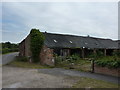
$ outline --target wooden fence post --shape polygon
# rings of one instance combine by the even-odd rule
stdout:
[[[91,60],[91,72],[94,73],[94,60],[95,59]]]
[[[84,58],[84,48],[82,48],[82,58]]]

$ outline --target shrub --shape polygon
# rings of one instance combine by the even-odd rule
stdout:
[[[104,56],[104,53],[101,51],[97,50],[95,55],[92,51],[87,57],[90,58],[99,58]]]
[[[78,54],[74,54],[65,58],[67,59],[70,63],[72,63],[80,59],[80,56]]]
[[[120,59],[118,57],[117,59],[113,57],[102,57],[104,58],[99,58],[99,59],[95,61],[95,64],[99,66],[111,68],[120,68]]]
[[[62,57],[60,56],[56,56],[55,59],[55,64],[58,64],[62,62]]]
[[[2,50],[2,54],[8,53],[11,52],[17,52],[18,50],[18,48],[3,48]]]
[[[30,33],[30,47],[32,54],[32,58],[33,62],[38,62],[40,60],[39,55],[41,50],[44,43],[44,39],[45,39],[43,34],[37,29],[32,29]]]
[[[120,51],[115,51],[111,54],[113,54],[113,56],[118,57],[120,57]]]

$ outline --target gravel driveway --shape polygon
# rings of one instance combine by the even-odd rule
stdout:
[[[71,86],[80,80],[79,76],[80,78],[80,76],[94,78],[100,80],[104,80],[109,82],[118,83],[118,78],[110,76],[103,75],[90,73],[85,72],[81,72],[69,70],[62,69],[58,68],[48,69],[35,69],[21,68],[9,66],[6,65],[2,67],[2,87],[5,88],[68,88],[73,87]],[[18,53],[12,53],[14,54],[10,54],[3,56],[4,58],[4,63],[10,62]],[[10,60],[8,61],[7,59],[9,58]]]
[[[68,88],[73,87],[71,86],[80,80],[79,76],[80,78],[80,76],[84,77],[88,77],[95,78],[99,80],[103,80],[115,83],[118,83],[118,78],[113,77],[109,76],[101,75],[97,74],[93,74],[82,72],[75,71],[62,69],[58,68],[48,69],[38,69],[40,70],[35,69],[21,68],[9,66],[3,66],[2,71],[3,69],[2,76],[2,87],[5,88]]]
[[[2,87],[5,88],[68,88],[70,87],[79,80],[77,77],[65,76],[59,76],[47,74],[42,73],[38,73],[38,70],[34,69],[20,68],[7,66],[3,66],[2,70],[3,70],[2,76],[3,74],[2,81],[3,79],[2,83]]]

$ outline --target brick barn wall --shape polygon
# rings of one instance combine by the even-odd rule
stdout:
[[[30,35],[28,35],[25,40],[25,56],[29,57],[30,55],[31,57],[30,45]]]
[[[120,68],[114,69],[110,68],[110,69],[106,67],[102,67],[95,65],[94,70],[95,73],[97,73],[109,75],[116,76],[120,76]]]
[[[41,51],[40,56],[41,59],[40,60],[41,64],[45,65],[46,64],[47,65],[54,66],[54,61],[53,54],[53,50],[49,48],[46,48],[48,47],[44,45]],[[28,57],[32,55],[32,54],[30,50],[30,35],[28,35],[25,40],[22,41],[19,45],[19,53],[20,51],[19,55],[21,56],[25,56]]]
[[[23,40],[19,45],[19,56],[25,56],[25,40]]]
[[[22,56],[27,56],[25,57],[31,56],[30,45],[30,36],[29,34],[26,38],[26,39],[23,40],[19,45],[19,55]]]
[[[53,53],[53,49],[51,49],[44,45],[41,51],[40,55],[41,61],[40,60],[41,64],[45,65],[54,66],[54,60]]]

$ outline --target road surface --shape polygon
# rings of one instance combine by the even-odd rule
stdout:
[[[84,77],[93,78],[99,80],[101,80],[109,82],[118,84],[119,83],[120,85],[120,80],[119,82],[120,78],[119,76],[119,78],[117,77],[106,75],[94,73],[88,72],[83,72],[71,70],[68,70],[60,68],[55,68],[51,69],[39,69],[38,72],[46,74],[54,75],[58,76],[62,76],[63,74],[63,76],[67,75],[71,76],[75,77],[73,76],[82,77],[80,76]]]
[[[12,61],[13,59],[14,61],[15,56],[17,56],[19,52],[13,52],[15,53],[3,54],[5,55],[0,55],[0,65],[3,65],[8,63]]]
[[[42,73],[38,73],[38,70],[36,69],[20,68],[16,67],[12,67],[8,65],[4,65],[6,66],[3,66],[2,71],[3,69],[2,74],[2,87],[5,88],[68,88],[72,87],[73,84],[79,81],[79,78],[75,77],[65,76],[58,76],[47,74]]]

